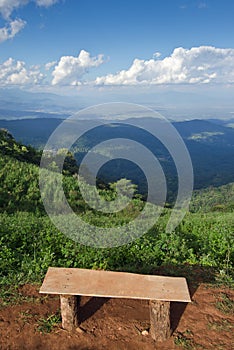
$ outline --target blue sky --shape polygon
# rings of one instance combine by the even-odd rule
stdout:
[[[30,64],[39,64],[54,60],[64,55],[77,55],[82,48],[94,55],[101,53],[111,58],[109,66],[115,70],[127,68],[135,57],[143,59],[151,58],[154,52],[159,51],[165,56],[170,54],[176,46],[188,48],[195,46],[208,45],[224,48],[233,47],[234,21],[234,1],[230,0],[191,1],[171,0],[147,0],[143,1],[125,0],[88,0],[84,1],[76,0],[65,0],[46,8],[38,6],[32,1],[12,12],[11,18],[20,18],[27,22],[24,28],[15,38],[2,43],[1,60],[7,59],[9,56],[26,61]],[[0,24],[4,25],[3,17]]]
[[[152,92],[156,88],[169,86],[179,90],[185,85],[187,90],[213,90],[227,89],[228,94],[233,91],[234,75],[234,0],[228,0],[117,0],[0,0],[0,85],[5,87],[14,86],[35,90],[39,88],[57,91],[61,88],[81,91],[82,89],[99,89],[105,86],[109,89],[132,88],[139,92],[144,90]]]

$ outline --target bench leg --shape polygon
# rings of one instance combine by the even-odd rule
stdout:
[[[67,330],[71,331],[78,327],[78,316],[77,318],[80,297],[79,296],[67,295],[60,295],[60,302],[62,321],[62,327]]]
[[[171,334],[170,323],[170,302],[164,301],[162,301],[150,300],[150,333],[152,337],[155,341],[163,341],[169,338]]]

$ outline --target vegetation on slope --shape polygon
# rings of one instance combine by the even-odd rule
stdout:
[[[230,183],[219,187],[211,187],[198,191],[194,191],[192,201],[189,209],[193,212],[201,211],[206,212],[214,211],[233,212],[234,210],[234,183]]]
[[[19,144],[8,135],[6,139],[5,130],[2,135],[6,146],[1,148],[0,161],[0,179],[1,183],[0,204],[0,278],[2,284],[13,284],[26,282],[39,281],[43,278],[48,266],[55,266],[95,268],[151,273],[159,266],[168,264],[192,266],[198,265],[213,269],[217,277],[233,282],[234,254],[234,243],[233,192],[234,188],[233,184],[215,189],[208,189],[195,195],[191,205],[192,210],[172,234],[165,233],[166,224],[171,214],[171,209],[165,209],[160,219],[149,232],[133,242],[121,247],[105,249],[98,249],[85,246],[71,240],[58,231],[47,216],[43,208],[38,185],[38,167],[35,163],[24,158],[25,151],[22,149],[23,145]],[[90,209],[81,197],[76,176],[72,174],[74,170],[66,169],[64,176],[64,189],[71,206],[84,219],[105,227],[110,226],[110,220],[113,225],[120,226],[139,213],[144,204],[139,197],[134,198],[131,204],[131,210],[127,208],[119,213],[107,216]],[[115,198],[115,186],[110,186],[109,189],[103,188],[99,191],[105,199],[110,201]],[[213,211],[216,205],[222,205],[222,210]],[[37,158],[37,151],[31,149],[32,154]]]

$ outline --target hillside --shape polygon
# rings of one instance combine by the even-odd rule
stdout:
[[[161,350],[199,348],[210,350],[220,344],[229,350],[232,346],[233,314],[233,304],[234,254],[233,184],[215,188],[209,188],[196,192],[192,201],[192,212],[188,213],[174,233],[165,233],[166,224],[171,214],[171,209],[165,209],[160,218],[148,233],[126,245],[107,249],[92,248],[73,241],[67,237],[54,226],[43,209],[38,184],[38,166],[27,159],[27,146],[20,144],[4,131],[1,134],[0,163],[0,179],[1,183],[0,204],[0,321],[1,331],[0,348],[5,349],[27,349],[56,350],[60,341],[61,349],[74,348],[97,350],[105,348],[117,349],[130,349]],[[173,336],[166,342],[157,346],[147,334],[149,327],[148,303],[138,300],[121,300],[81,297],[81,325],[77,332],[69,334],[62,329],[59,311],[59,299],[53,296],[47,297],[38,294],[39,287],[49,266],[56,266],[114,270],[139,273],[178,276],[186,276],[193,302],[184,309],[177,303],[172,303],[172,322]],[[123,225],[139,213],[144,204],[138,197],[133,199],[131,206],[117,214],[103,215],[90,209],[81,197],[76,177],[67,169],[64,173],[64,189],[68,201],[77,215],[93,224],[106,227]],[[113,185],[107,189],[103,186],[100,190],[101,195],[111,202],[115,196]],[[36,150],[31,149],[32,154],[37,158],[38,154]],[[52,187],[48,182],[48,191]]]
[[[13,137],[10,132],[6,129],[2,128],[1,130],[0,128],[0,154],[13,157],[15,159],[26,162],[39,165],[41,156],[41,152],[37,150],[29,145],[25,145],[20,142],[17,142]]]
[[[1,273],[8,279],[8,272],[13,279],[20,273],[22,279],[28,279],[28,269],[22,274],[21,268],[22,264],[34,266],[33,279],[42,276],[49,264],[66,266],[99,267],[110,269],[121,269],[129,271],[150,271],[158,266],[169,262],[175,264],[200,264],[214,267],[217,271],[224,270],[229,276],[234,259],[233,233],[234,229],[233,210],[233,184],[215,189],[211,188],[195,193],[191,206],[193,213],[188,213],[174,233],[165,234],[165,226],[171,214],[171,209],[165,209],[160,219],[147,234],[123,247],[102,250],[94,248],[89,248],[73,242],[58,232],[46,215],[41,201],[38,183],[38,167],[24,159],[24,150],[19,151],[18,147],[24,147],[9,136],[7,149],[11,156],[5,154],[4,148],[1,148],[0,158],[1,166],[0,176],[1,180],[1,243],[2,247],[1,266]],[[84,219],[96,225],[107,227],[123,225],[139,213],[144,204],[140,199],[134,197],[129,207],[116,214],[103,214],[90,208],[81,197],[78,180],[67,170],[64,176],[64,188],[66,196],[73,210]],[[100,194],[107,200],[111,201],[114,197],[113,187],[108,189],[100,189]],[[16,257],[9,262],[9,254]],[[48,189],[52,190],[49,182]],[[228,271],[227,268],[227,256],[228,258]]]
[[[228,212],[228,211],[232,212],[234,209],[234,183],[230,183],[219,187],[209,187],[205,189],[197,191],[194,191],[192,201],[191,200],[190,210],[193,212],[197,212],[201,211],[204,212],[219,211]]]

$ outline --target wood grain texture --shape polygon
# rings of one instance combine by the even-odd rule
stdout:
[[[149,304],[150,308],[150,333],[152,337],[154,340],[159,342],[164,341],[169,338],[171,334],[170,321],[170,302],[165,302],[153,300],[151,300]]]
[[[39,293],[67,295],[79,295],[103,297],[140,299],[170,301],[187,302],[191,301],[186,279],[182,277],[170,277],[150,275],[133,274],[131,273],[96,270],[81,269],[75,268],[62,268],[50,267],[48,270]]]
[[[78,325],[78,313],[79,299],[81,299],[77,296],[64,295],[60,295],[60,303],[61,311],[62,323],[62,327],[67,330],[70,331],[74,330]]]

